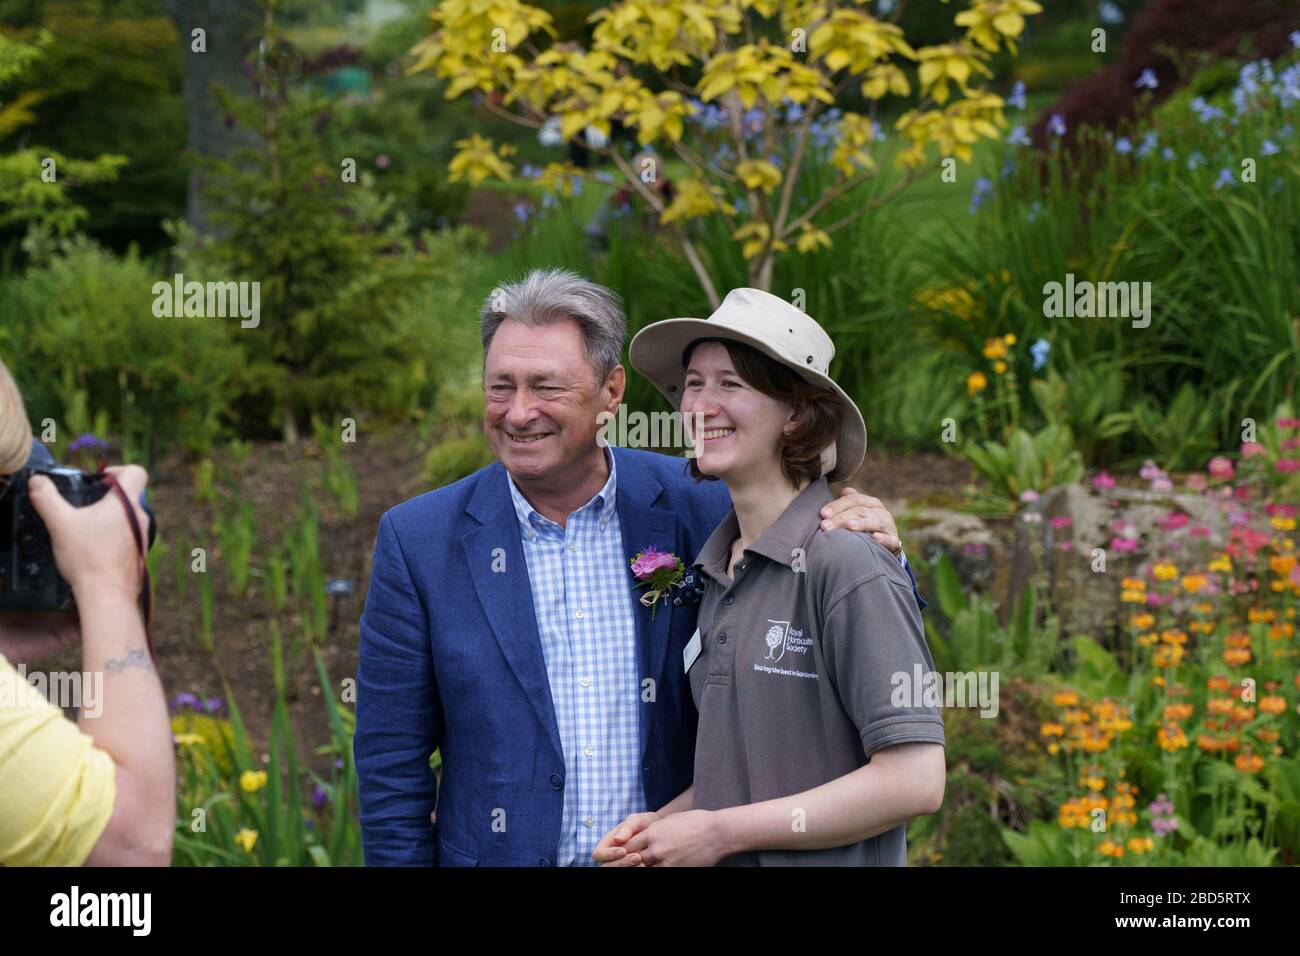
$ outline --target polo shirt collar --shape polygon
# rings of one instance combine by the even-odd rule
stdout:
[[[793,564],[793,551],[804,544],[810,534],[820,523],[820,510],[832,497],[827,480],[823,477],[806,486],[769,528],[746,549],[788,567]],[[710,536],[700,551],[694,564],[719,580],[724,580],[732,543],[740,532],[734,507]]]
[[[607,445],[604,450],[609,469],[607,483],[586,503],[572,514],[577,514],[592,508],[599,519],[606,523],[612,519],[616,503],[616,459]],[[557,524],[538,512],[523,495],[507,471],[508,486],[516,515],[525,534],[538,524]]]

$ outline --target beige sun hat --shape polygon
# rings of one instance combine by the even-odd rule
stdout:
[[[808,383],[829,389],[840,397],[845,407],[836,439],[822,452],[823,476],[833,481],[851,476],[863,462],[867,445],[865,421],[855,403],[827,373],[835,351],[833,341],[815,320],[779,297],[757,289],[739,288],[731,290],[718,308],[707,318],[671,318],[652,323],[638,332],[629,346],[629,359],[634,369],[646,377],[675,408],[680,409],[684,378],[683,353],[690,343],[700,338],[732,340],[746,344],[788,367]]]

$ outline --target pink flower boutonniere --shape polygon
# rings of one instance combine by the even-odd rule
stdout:
[[[633,575],[639,582],[632,590],[645,586],[650,589],[640,597],[640,603],[650,608],[652,620],[659,601],[668,599],[671,587],[680,585],[684,576],[684,566],[680,558],[671,553],[657,551],[653,546],[648,546],[630,560]]]

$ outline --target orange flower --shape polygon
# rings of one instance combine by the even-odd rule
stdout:
[[[1251,652],[1246,649],[1228,649],[1224,651],[1223,658],[1224,662],[1230,666],[1241,666],[1247,663],[1251,660]]]
[[[1258,702],[1259,709],[1264,712],[1273,715],[1278,715],[1282,713],[1286,710],[1286,699],[1280,696],[1263,696]]]
[[[1138,630],[1147,630],[1154,624],[1155,620],[1154,616],[1148,613],[1135,614],[1131,619],[1130,623],[1132,627]]]
[[[1152,851],[1154,847],[1154,840],[1150,837],[1133,837],[1128,840],[1127,845],[1130,851],[1136,854],[1139,854]]]
[[[1246,752],[1237,756],[1234,763],[1239,770],[1248,773],[1258,773],[1262,768],[1264,764],[1263,759],[1256,754]]]
[[[1078,705],[1078,694],[1072,691],[1063,691],[1053,694],[1052,701],[1053,705],[1059,707],[1066,707]]]
[[[1117,842],[1107,839],[1100,844],[1098,849],[1102,855],[1117,858],[1123,857],[1125,852],[1123,845]]]
[[[1157,735],[1159,746],[1166,751],[1175,752],[1188,746],[1188,741],[1181,728],[1174,724],[1166,724],[1160,728]]]
[[[1179,572],[1176,566],[1170,562],[1162,562],[1155,564],[1152,568],[1152,573],[1158,580],[1165,581],[1171,580],[1177,577]]]
[[[1230,681],[1228,677],[1224,675],[1216,675],[1209,678],[1207,682],[1208,689],[1212,691],[1227,691],[1230,685]],[[1300,677],[1297,681],[1297,686],[1300,687]]]
[[[1167,721],[1172,721],[1185,720],[1191,717],[1193,712],[1193,708],[1191,704],[1182,703],[1184,704],[1170,704],[1165,707],[1163,713],[1163,718]]]

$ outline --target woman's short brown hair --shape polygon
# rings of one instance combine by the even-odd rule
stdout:
[[[686,367],[695,348],[705,342],[719,342],[727,351],[736,372],[745,382],[760,393],[794,406],[797,424],[793,430],[780,436],[779,445],[783,475],[798,489],[822,476],[822,451],[835,440],[845,411],[842,401],[833,391],[807,382],[788,367],[749,345],[731,340],[702,338],[691,342],[683,352],[682,365]],[[689,468],[695,479],[716,478],[700,472],[696,458],[691,457]]]

